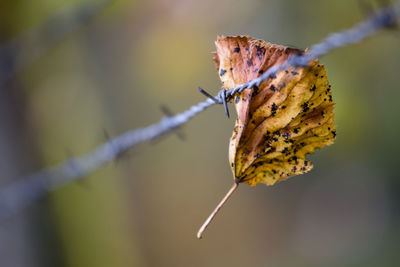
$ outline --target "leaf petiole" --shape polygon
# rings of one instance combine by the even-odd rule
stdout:
[[[238,187],[239,186],[239,182],[237,179],[234,184],[225,196],[220,202],[214,210],[206,220],[203,224],[199,230],[197,234],[197,238],[200,239],[202,238],[203,233],[205,230],[222,207],[229,198]]]

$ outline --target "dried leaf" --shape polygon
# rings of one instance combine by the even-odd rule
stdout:
[[[317,149],[332,144],[336,135],[334,123],[333,102],[330,88],[324,66],[318,64],[318,60],[314,60],[307,67],[289,68],[280,72],[276,76],[261,84],[258,88],[246,89],[234,98],[236,110],[238,115],[229,148],[229,159],[235,180],[254,186],[260,182],[270,185],[295,175],[304,173],[312,169],[312,163],[306,159],[306,155],[312,153]],[[217,49],[215,60],[217,64],[221,80],[225,89],[230,89],[256,78],[272,66],[282,64],[290,55],[303,53],[297,49],[272,44],[246,36],[219,37],[216,43]]]
[[[305,67],[288,67],[253,89],[246,89],[234,97],[234,101],[237,113],[237,117],[229,148],[229,159],[234,177],[235,183],[227,194],[201,227],[197,235],[199,238],[222,206],[237,188],[239,183],[245,183],[254,186],[261,182],[267,185],[271,185],[295,175],[302,174],[312,169],[313,165],[306,157],[317,149],[333,143],[336,133],[334,122],[333,103],[331,91],[324,66],[318,64],[318,60],[314,60]],[[223,86],[226,90],[234,88],[258,77],[272,66],[278,66],[287,60],[291,55],[304,53],[298,49],[272,44],[246,36],[235,36],[233,37],[219,37],[216,43],[217,50],[214,57]]]

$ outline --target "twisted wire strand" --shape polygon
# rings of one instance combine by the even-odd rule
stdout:
[[[98,169],[103,165],[115,159],[125,151],[141,143],[152,140],[165,134],[186,123],[192,118],[214,104],[222,104],[232,99],[234,95],[240,93],[246,88],[250,89],[273,77],[279,72],[291,66],[296,67],[305,66],[314,59],[326,54],[334,49],[359,42],[364,39],[375,34],[378,30],[395,26],[400,13],[400,1],[390,6],[382,8],[352,28],[341,32],[332,34],[320,42],[312,46],[308,52],[290,57],[286,62],[279,66],[274,66],[257,78],[230,90],[220,90],[216,96],[192,106],[184,112],[171,116],[165,116],[159,122],[146,127],[135,129],[111,139],[86,155],[70,159],[55,166],[46,168],[0,190],[0,220],[7,218],[52,191],[75,180],[83,178],[90,173]]]

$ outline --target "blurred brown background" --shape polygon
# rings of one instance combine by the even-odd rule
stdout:
[[[400,266],[399,244],[400,238],[399,206],[400,94],[400,36],[398,31],[385,31],[357,45],[336,50],[320,60],[326,65],[336,104],[337,142],[313,155],[314,171],[270,187],[260,185],[254,188],[242,185],[209,228],[203,240],[197,240],[195,234],[201,224],[232,184],[232,177],[228,163],[228,145],[235,119],[226,119],[221,106],[212,107],[184,126],[185,140],[181,142],[173,133],[153,143],[138,146],[118,162],[109,164],[80,183],[71,184],[51,194],[39,203],[0,224],[0,266],[71,266],[75,267],[104,266]],[[60,162],[72,155],[82,155],[106,140],[103,128],[113,137],[133,128],[154,123],[163,115],[159,108],[162,103],[175,112],[180,112],[205,98],[196,91],[198,85],[215,94],[220,89],[220,84],[211,55],[217,35],[249,35],[274,43],[304,48],[319,41],[329,33],[352,26],[366,15],[357,1],[277,0],[217,1],[161,0],[139,1],[115,0],[104,9],[100,8],[88,22],[59,40],[52,38],[63,31],[48,21],[65,15],[70,24],[80,18],[73,16],[83,6],[89,9],[101,1],[4,0],[0,2],[0,46],[4,82],[0,90],[0,185],[5,186],[40,168]],[[43,35],[36,35],[45,25],[50,26]],[[8,79],[6,73],[11,69],[17,69]]]

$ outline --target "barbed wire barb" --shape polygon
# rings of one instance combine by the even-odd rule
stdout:
[[[217,104],[224,104],[225,112],[229,116],[226,103],[232,100],[235,95],[240,93],[244,90],[258,86],[263,82],[276,77],[276,73],[289,67],[295,67],[306,66],[311,61],[329,52],[334,49],[359,42],[364,39],[375,34],[378,30],[395,26],[400,12],[400,1],[390,6],[383,7],[360,23],[349,29],[341,32],[332,34],[320,42],[312,46],[308,52],[290,57],[287,61],[280,65],[272,67],[257,78],[230,90],[220,90],[216,96],[212,96],[199,87],[199,91],[205,95],[207,99],[176,115],[166,115],[158,122],[149,126],[132,130],[109,140],[87,154],[79,157],[69,159],[55,166],[46,168],[0,190],[0,220],[8,217],[24,208],[50,192],[75,180],[83,178],[90,173],[98,169],[103,165],[115,159],[129,149],[141,143],[152,140],[168,133],[187,122],[198,114],[210,107]]]

